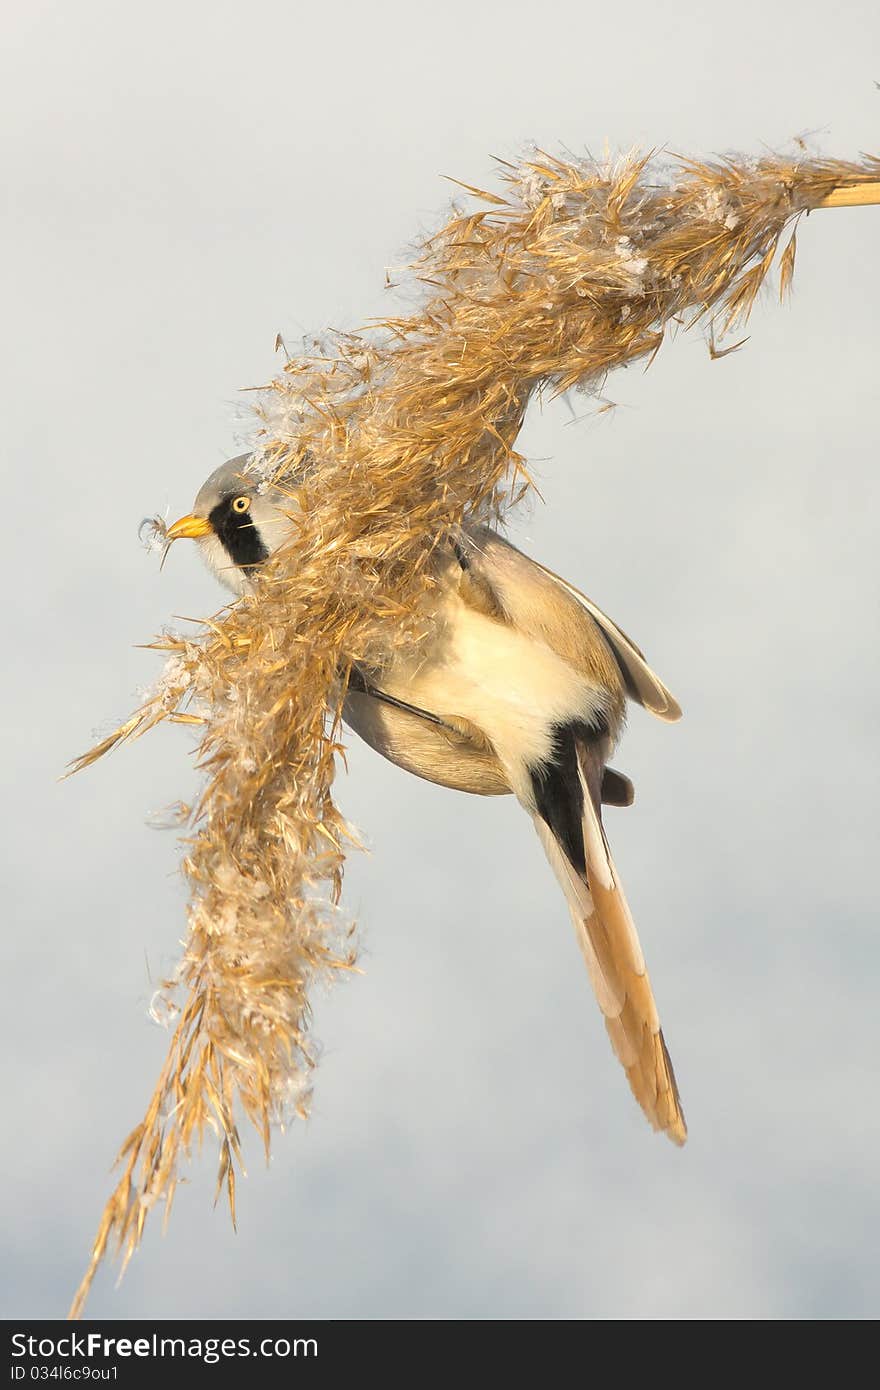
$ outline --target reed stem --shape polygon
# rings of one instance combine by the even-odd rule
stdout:
[[[880,181],[848,185],[842,185],[832,190],[818,206],[822,208],[851,207],[880,204]]]

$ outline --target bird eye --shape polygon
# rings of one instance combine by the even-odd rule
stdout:
[[[237,514],[245,513],[250,507],[250,497],[243,495],[235,498],[232,503],[232,508]]]

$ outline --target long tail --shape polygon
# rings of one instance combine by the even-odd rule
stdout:
[[[565,752],[576,764],[563,779],[568,796],[568,815],[560,817],[558,799],[552,806],[539,800],[534,822],[544,848],[565,894],[580,944],[615,1053],[625,1069],[633,1093],[653,1128],[664,1132],[679,1146],[686,1141],[687,1129],[673,1069],[660,1026],[659,1017],[637,932],[608,846],[601,820],[602,759],[586,739],[574,737]],[[572,834],[575,811],[580,824],[577,842]]]

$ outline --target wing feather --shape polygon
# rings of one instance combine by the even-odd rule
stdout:
[[[682,717],[679,703],[648,664],[641,650],[596,604],[560,576],[527,556],[488,527],[471,527],[463,532],[462,562],[470,571],[472,584],[481,583],[516,626],[545,641],[590,677],[607,674],[597,668],[595,632],[598,627],[631,698],[659,718],[672,723]]]
[[[640,649],[596,604],[567,582],[548,570],[544,571],[550,575],[589,612],[610,644],[622,668],[630,696],[656,717],[667,722],[677,722],[682,716],[682,710],[676,699],[648,664]]]
[[[490,746],[461,720],[456,727],[414,707],[406,708],[386,703],[383,697],[368,692],[349,689],[343,708],[343,717],[347,725],[375,750],[403,769],[426,780],[457,790],[479,795],[505,795],[511,790],[506,777]]]

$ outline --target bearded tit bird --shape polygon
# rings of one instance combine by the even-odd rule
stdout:
[[[531,819],[564,894],[607,1030],[635,1097],[653,1128],[683,1145],[687,1129],[641,946],[602,824],[602,804],[629,806],[634,796],[631,780],[607,765],[623,728],[627,699],[635,702],[663,721],[678,720],[681,709],[630,638],[587,597],[484,525],[464,525],[436,554],[434,573],[439,592],[434,633],[413,655],[402,654],[379,673],[353,668],[342,713],[346,724],[378,752],[403,769],[440,785],[480,795],[514,794]],[[290,534],[291,495],[258,484],[243,454],[213,471],[198,493],[192,511],[167,529],[167,542],[186,537],[196,539],[207,563],[225,585],[239,595],[249,591],[261,566]]]

